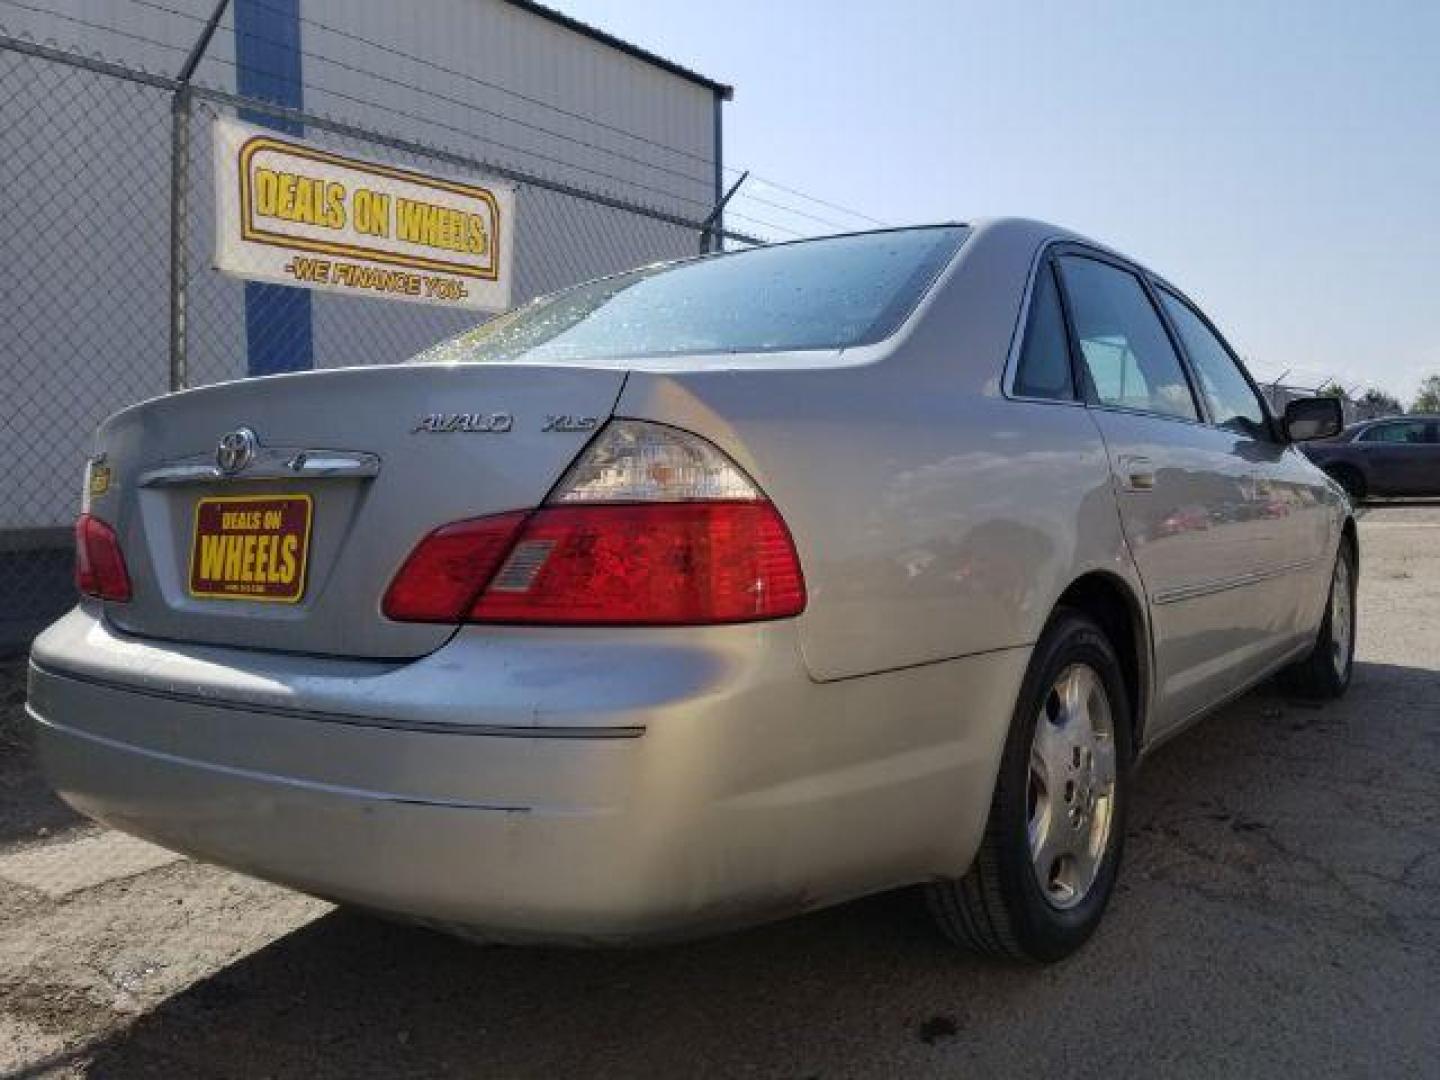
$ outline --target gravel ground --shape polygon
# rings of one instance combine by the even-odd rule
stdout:
[[[817,1077],[893,1075],[1240,1076],[1440,1076],[1440,508],[1392,505],[1364,517],[1359,667],[1352,693],[1342,704],[1308,707],[1262,688],[1159,751],[1139,777],[1122,885],[1102,930],[1082,954],[1052,969],[1016,969],[959,955],[942,944],[905,894],[881,897],[742,934],[666,949],[605,953],[475,947],[424,931],[383,924],[211,867],[180,861],[150,869],[119,837],[84,824],[45,791],[28,761],[18,664],[0,674],[0,1076],[390,1077],[599,1075]],[[3,865],[61,844],[88,883],[58,895],[3,880]]]

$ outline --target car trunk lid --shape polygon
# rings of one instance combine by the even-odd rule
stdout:
[[[97,445],[111,476],[110,491],[94,496],[92,511],[116,527],[135,588],[132,601],[105,605],[112,624],[131,634],[174,640],[329,655],[399,658],[423,655],[445,643],[454,627],[394,622],[383,617],[379,605],[386,586],[415,543],[441,523],[537,506],[613,409],[626,375],[620,369],[464,364],[353,368],[243,381],[156,399],[116,415],[102,427]]]

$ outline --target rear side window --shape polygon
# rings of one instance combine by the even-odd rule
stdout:
[[[1013,386],[1014,394],[1023,397],[1073,401],[1075,394],[1068,340],[1053,270],[1047,260],[1037,273],[1020,357]]]
[[[1427,423],[1420,421],[1402,421],[1375,426],[1361,434],[1358,441],[1394,444],[1420,444],[1428,442]]]
[[[1071,314],[1086,373],[1100,404],[1195,420],[1199,413],[1178,356],[1139,279],[1132,273],[1103,262],[1081,256],[1065,256],[1058,260],[1071,309]]]
[[[508,362],[585,363],[596,360],[754,352],[842,349],[876,343],[893,333],[915,307],[965,239],[968,230],[958,225],[851,235],[778,245],[678,263],[652,266],[580,285],[514,310],[419,355],[417,362]]]
[[[1225,345],[1188,304],[1164,289],[1159,289],[1161,301],[1176,328],[1182,343],[1196,373],[1213,422],[1218,426],[1252,438],[1270,438],[1264,410],[1259,398]]]

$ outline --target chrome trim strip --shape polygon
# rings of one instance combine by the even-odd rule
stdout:
[[[1178,587],[1157,593],[1152,598],[1152,604],[1162,605],[1185,601],[1249,586],[1312,568],[1321,562],[1318,557],[1270,569],[1222,580]]]
[[[154,469],[141,474],[137,482],[138,487],[150,487],[216,481],[222,479],[223,475],[216,466],[194,465],[175,465]]]
[[[32,660],[31,667],[43,676],[78,682],[104,689],[208,708],[255,713],[318,722],[427,734],[551,739],[629,739],[643,736],[644,726],[566,727],[540,727],[516,725],[487,725],[434,721],[408,720],[352,714],[334,713],[261,703],[217,699],[205,695],[131,685],[126,683],[44,666]]]
[[[206,483],[331,478],[373,478],[380,473],[381,461],[378,455],[366,452],[319,449],[262,448],[257,451],[253,464],[238,473],[226,474],[203,455],[155,467],[142,473],[136,482],[141,487],[156,487]]]

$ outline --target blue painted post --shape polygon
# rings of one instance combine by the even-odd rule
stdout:
[[[237,93],[297,109],[303,108],[299,0],[234,0],[234,24],[237,71]],[[247,282],[245,286],[245,313],[248,375],[255,376],[313,368],[312,298],[309,291],[285,286]],[[295,135],[304,134],[301,124],[241,110],[241,118]]]

